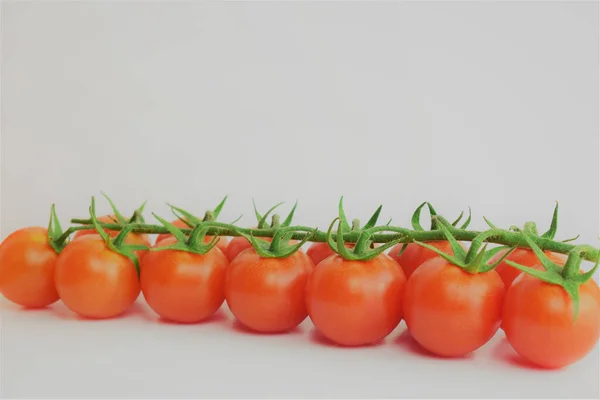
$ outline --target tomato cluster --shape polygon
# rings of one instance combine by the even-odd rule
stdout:
[[[404,319],[409,332],[423,348],[438,356],[459,357],[471,353],[486,344],[501,327],[513,348],[526,359],[542,367],[557,368],[572,364],[590,352],[600,338],[600,289],[593,279],[579,285],[578,305],[563,287],[542,281],[511,266],[513,262],[540,271],[545,267],[532,249],[521,248],[510,252],[499,252],[488,261],[498,266],[476,273],[450,260],[449,256],[465,253],[463,245],[445,240],[400,244],[371,258],[354,259],[338,254],[330,243],[314,242],[306,251],[298,250],[284,257],[264,257],[247,237],[219,237],[216,245],[205,252],[184,249],[179,236],[160,234],[153,247],[147,234],[125,233],[125,243],[146,245],[148,249],[135,251],[139,264],[110,247],[119,231],[80,230],[58,255],[48,241],[48,230],[37,227],[20,229],[8,236],[0,246],[0,292],[9,300],[25,307],[44,307],[60,300],[72,311],[86,318],[109,318],[124,313],[142,293],[149,307],[162,318],[181,323],[198,323],[212,316],[225,302],[237,320],[251,330],[264,333],[286,332],[296,327],[308,317],[322,336],[340,346],[360,346],[382,341]],[[563,266],[567,257],[546,251],[547,258]],[[179,219],[172,224],[183,229],[187,225]],[[205,236],[201,242],[210,243],[215,237]],[[345,248],[351,249],[359,244],[345,243]],[[109,222],[111,217],[100,217],[98,221]],[[286,237],[287,244],[298,243]],[[573,318],[575,305],[578,315]]]

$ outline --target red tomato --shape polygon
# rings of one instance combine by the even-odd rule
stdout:
[[[502,279],[507,289],[512,283],[522,272],[506,263],[507,260],[529,267],[536,267],[543,269],[537,257],[531,249],[517,248],[502,261],[495,269]],[[563,266],[566,261],[566,256],[548,251],[544,252],[554,263]],[[498,260],[505,254],[507,250],[503,250],[496,254],[490,261],[491,264]]]
[[[82,238],[71,242],[61,252],[56,262],[55,275],[56,288],[64,304],[73,311],[83,316],[93,318],[107,318],[116,316],[123,313],[132,305],[139,295],[140,287],[134,264],[131,260],[124,256],[110,250],[100,236],[89,235],[89,238]]]
[[[225,272],[228,262],[226,258],[216,246],[204,255],[175,250],[151,251],[144,259],[141,271],[141,289],[148,304],[155,312],[164,318],[178,322],[187,323],[199,322],[211,316],[219,309],[225,298],[224,291]],[[177,242],[175,237],[163,239],[162,245],[169,245]]]
[[[0,291],[5,298],[24,307],[36,308],[48,306],[58,300],[58,295],[54,283],[54,272],[57,254],[48,243],[48,234],[47,229],[40,227],[30,227],[18,230],[9,235],[0,246]]]
[[[440,257],[437,253],[418,244],[414,243],[409,243],[403,253],[399,257],[398,254],[404,244],[399,244],[393,247],[388,254],[391,257],[401,266],[407,278],[411,276],[417,268],[425,262],[433,258]],[[431,241],[426,243],[448,254],[452,255],[454,254],[451,246],[448,241]]]
[[[401,321],[403,296],[406,279],[403,272],[389,256],[383,254],[370,261],[349,261],[336,254],[322,261],[312,273],[306,288],[306,298],[309,315],[316,328],[323,336],[340,345],[353,346],[375,343],[390,334]]]
[[[315,242],[307,249],[306,253],[312,260],[315,265],[317,265],[323,260],[332,255],[336,254],[329,246],[326,242]],[[354,243],[349,244],[345,244],[347,248],[354,248]]]
[[[225,294],[227,303],[234,316],[245,326],[256,331],[266,333],[285,332],[299,325],[307,316],[305,301],[305,289],[308,278],[314,266],[311,260],[305,253],[298,251],[286,258],[261,258],[254,249],[249,249],[239,254],[231,263],[228,268],[225,286]]]
[[[228,246],[229,240],[225,237],[220,237],[219,241],[217,242],[216,247],[220,249],[223,252],[225,252]],[[160,243],[165,239],[173,237],[169,232],[165,234],[161,234],[157,236],[154,247],[164,246]],[[189,228],[189,226],[179,219],[170,222],[178,228]],[[208,236],[208,235],[204,237],[204,243],[209,243],[213,240],[213,236]]]
[[[596,345],[600,337],[600,290],[596,282],[592,279],[579,287],[579,314],[575,322],[573,301],[562,287],[546,283],[524,272],[513,283],[507,291],[503,312],[503,328],[510,344],[522,357],[539,366],[546,368],[560,368],[576,362],[589,353]]]
[[[499,275],[494,271],[483,273],[471,274],[439,257],[430,260],[420,266],[408,280],[404,301],[404,316],[409,332],[420,345],[434,354],[442,356],[463,356],[479,348],[489,341],[500,327],[503,301],[505,292],[504,285]]]
[[[135,244],[142,244],[149,247],[151,246],[151,243],[148,234],[130,233],[127,239],[134,237],[130,242],[128,239],[128,243]],[[74,239],[89,235],[98,235],[98,232],[94,229],[90,229],[88,230],[84,230],[76,231],[72,239]],[[97,218],[98,222],[105,223],[118,223],[116,216],[112,215],[105,215]],[[112,237],[116,237],[121,232],[119,231],[105,229],[105,232]]]
[[[147,246],[146,240],[143,236],[135,235],[128,235],[125,240],[125,244],[137,244]],[[73,238],[73,241],[85,240],[92,239],[97,240],[102,238],[97,232],[94,234],[87,234],[83,236]],[[134,251],[137,256],[140,263],[145,256],[148,252],[148,250],[138,250]]]

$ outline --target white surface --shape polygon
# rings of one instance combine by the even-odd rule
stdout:
[[[1,237],[24,225],[45,225],[50,205],[54,201],[63,220],[85,216],[90,196],[106,190],[125,212],[148,199],[148,209],[167,217],[166,200],[202,214],[227,194],[231,195],[222,217],[229,222],[244,212],[243,224],[253,224],[251,198],[263,209],[279,201],[299,201],[296,222],[325,228],[335,216],[338,197],[345,194],[348,215],[366,219],[378,204],[384,204],[383,219],[406,225],[416,205],[427,199],[450,218],[472,205],[475,228],[482,228],[482,214],[503,227],[533,219],[545,230],[556,199],[561,203],[560,239],[581,234],[580,243],[598,243],[598,3],[396,2],[232,2],[228,3],[106,2],[2,2]],[[444,361],[422,357],[394,343],[400,332],[394,333],[385,346],[347,351],[315,344],[308,333],[274,337],[250,336],[231,329],[231,322],[184,327],[156,323],[145,311],[115,321],[85,322],[72,319],[63,309],[24,313],[2,303],[1,394],[8,397],[146,397],[273,396],[553,397],[558,396],[599,397],[599,352],[563,372],[539,372],[516,367],[497,354],[510,352],[498,337],[470,360]]]

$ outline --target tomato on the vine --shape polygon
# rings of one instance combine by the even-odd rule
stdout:
[[[219,248],[214,247],[205,254],[200,254],[178,250],[170,250],[151,251],[143,260],[140,279],[142,292],[148,304],[157,314],[166,319],[178,322],[187,323],[199,322],[213,315],[220,307],[225,299],[224,288],[225,274],[228,261]],[[163,239],[161,246],[167,246],[178,242],[175,237]]]
[[[494,271],[470,273],[438,256],[431,259],[420,266],[409,279],[406,287],[404,301],[404,317],[409,331],[414,339],[423,347],[436,355],[445,356],[463,356],[479,348],[489,341],[500,327],[503,301],[505,292],[504,285],[499,275]]]
[[[546,368],[561,368],[580,360],[596,346],[600,337],[600,290],[596,282],[592,279],[579,286],[579,309],[577,319],[574,321],[574,302],[563,287],[545,282],[524,272],[512,284],[507,292],[503,310],[503,329],[509,342],[518,354],[536,365]],[[536,269],[544,268],[539,264]]]
[[[132,234],[128,234],[125,239],[125,244],[137,245],[141,245],[148,246],[148,242],[143,236]],[[74,238],[73,241],[86,240],[92,238],[97,239],[101,239],[101,237],[97,231],[94,235],[94,233],[86,234],[86,235]],[[135,250],[134,252],[137,256],[140,261],[141,262],[148,252],[148,250]]]
[[[109,249],[104,240],[98,235],[87,235],[68,244],[61,252],[56,262],[55,273],[54,277],[57,291],[64,304],[73,311],[85,317],[94,318],[107,318],[119,315],[126,311],[136,300],[140,292],[140,286],[134,263],[128,258]]]
[[[227,237],[221,236],[218,241],[216,245],[222,252],[225,252],[228,246],[229,241]],[[159,234],[156,239],[154,247],[162,246],[161,242],[167,238],[171,238],[174,236],[168,232],[163,234]],[[180,219],[176,219],[178,220],[171,221],[171,224],[178,228],[182,229],[191,229],[185,222]],[[209,243],[213,240],[213,236],[206,235],[204,238],[204,243]]]
[[[228,260],[231,261],[239,254],[247,249],[252,248],[252,244],[245,237],[241,236],[237,236],[232,239],[226,246],[226,247],[223,251]],[[272,237],[262,237],[261,239],[268,242],[272,241]],[[299,243],[295,239],[288,242],[290,244],[294,244]]]
[[[255,331],[266,333],[284,332],[292,329],[301,323],[307,316],[305,301],[305,291],[306,283],[314,265],[308,256],[302,251],[297,251],[288,257],[284,258],[263,258],[252,248],[241,252],[228,266],[225,284],[225,295],[228,306],[238,321],[247,327]]]
[[[54,272],[57,254],[48,242],[48,230],[41,227],[30,227],[17,230],[7,237],[0,246],[0,291],[5,298],[24,307],[37,308],[48,306],[58,300],[58,295],[54,283]]]
[[[425,262],[433,258],[439,257],[439,255],[432,250],[421,246],[415,243],[409,243],[402,254],[398,255],[404,245],[405,244],[399,244],[395,246],[389,251],[388,255],[394,259],[402,268],[407,278],[409,278],[414,272],[419,267]],[[453,255],[453,251],[449,242],[444,240],[437,241],[430,241],[426,243],[450,255]]]
[[[510,261],[529,267],[543,268],[541,265],[539,260],[532,250],[523,248],[519,248],[513,250],[506,258],[496,266],[495,271],[499,274],[507,288],[509,288],[513,282],[513,281],[523,272],[507,264],[506,261]],[[547,251],[545,253],[550,260],[560,265],[564,265],[567,256],[557,253]],[[498,252],[490,261],[490,263],[495,262],[505,255],[508,250],[509,249]]]
[[[403,295],[406,279],[404,274],[395,261],[384,253],[368,261],[353,261],[347,260],[338,255],[331,256],[321,261],[311,274],[306,289],[306,299],[309,316],[319,333],[335,343],[348,346],[366,345],[380,341],[393,331],[402,319],[402,311]]]

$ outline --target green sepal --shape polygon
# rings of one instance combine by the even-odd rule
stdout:
[[[540,270],[522,265],[509,260],[505,260],[506,264],[511,266],[515,268],[547,283],[563,286],[564,280],[560,273],[553,271],[540,271]]]
[[[298,202],[296,201],[293,207],[290,212],[286,218],[283,223],[280,224],[281,227],[289,227],[293,219],[294,214],[297,207]]]
[[[478,272],[488,272],[494,269],[508,257],[515,249],[514,247],[503,246],[499,246],[488,251],[483,259],[483,263]],[[500,258],[493,263],[489,264],[489,260],[498,253],[503,250],[507,250]]]
[[[272,212],[278,207],[284,203],[282,202],[278,203],[272,207],[266,212],[264,216],[260,214],[256,206],[254,199],[253,198],[253,203],[254,209],[258,224],[257,227],[259,229],[268,229],[268,226],[266,222],[271,212]]]
[[[546,271],[552,271],[560,274],[560,271],[564,268],[556,264],[550,260],[537,244],[532,240],[537,236],[531,233],[522,231],[521,235],[534,253]]]
[[[456,227],[456,226],[460,221],[464,215],[464,211],[461,211],[461,212],[457,218],[453,223],[452,221],[452,226]]]
[[[370,237],[375,230],[364,230],[360,233],[359,238],[353,250],[348,249],[345,245],[343,237],[343,225],[339,222],[336,235],[336,241],[333,240],[332,234],[335,223],[341,219],[338,217],[332,221],[327,232],[327,242],[330,248],[346,260],[367,261],[374,259],[388,249],[399,243],[401,239],[389,242],[382,246],[372,249],[359,249],[359,242],[365,243],[369,243]],[[364,244],[360,246],[364,248]]]
[[[483,218],[488,226],[493,229],[497,229],[497,227],[488,219],[484,216],[483,217]]]
[[[172,213],[180,220],[189,227],[192,228],[196,225],[202,221],[202,220],[189,212],[179,207],[166,203],[171,209]]]
[[[215,220],[218,218],[228,198],[228,196],[225,196],[219,204],[212,210],[212,214]]]
[[[380,205],[376,210],[368,221],[364,226],[363,229],[369,229],[375,226],[377,222],[379,217],[382,210],[382,205]]]
[[[118,221],[117,222],[121,224],[125,224],[127,223],[127,219],[120,213],[115,204],[112,200],[105,192],[101,192],[101,193],[106,199],[108,201],[111,208]]]
[[[472,218],[472,211],[470,205],[468,208],[469,210],[468,217],[466,221],[461,225],[460,229],[467,229],[471,222]]]
[[[460,244],[454,237],[450,232],[443,222],[442,224],[439,224],[439,227],[443,232],[446,239],[450,244],[453,251],[454,255],[463,259],[465,258],[467,254],[464,249]]]
[[[557,200],[554,210],[552,219],[551,224],[549,228],[545,233],[540,236],[543,238],[554,239],[555,236],[557,231],[558,217],[558,202]]]
[[[403,243],[403,244],[400,250],[396,256],[396,257],[400,257],[404,252],[408,246],[409,243]]]
[[[48,243],[58,255],[68,243],[68,238],[60,243],[58,239],[61,238],[64,232],[62,228],[58,217],[56,212],[55,205],[52,203],[49,222],[47,232],[48,230]]]
[[[420,217],[422,208],[428,203],[426,202],[421,203],[414,212],[411,218],[411,224],[414,230],[417,231],[424,231],[424,229],[420,223]]]
[[[579,234],[574,237],[563,240],[560,242],[566,243],[571,242],[577,240],[580,236],[580,234]]]
[[[537,226],[534,221],[529,221],[525,223],[523,231],[529,233],[534,236],[537,237],[539,237],[539,233],[537,227]]]
[[[338,206],[338,213],[342,232],[348,232],[352,230],[351,226],[348,224],[348,220],[345,213],[343,206],[343,195],[340,199]]]
[[[421,242],[416,240],[412,242],[415,243],[421,246],[433,251],[439,255],[441,257],[447,261],[462,268],[466,267],[465,266],[464,262],[454,256],[441,251],[435,247],[428,244],[424,242]]]
[[[170,235],[171,234],[180,242],[186,242],[187,240],[187,236],[181,230],[171,223],[154,213],[151,214],[169,231]]]
[[[318,230],[316,229],[298,229],[294,227],[279,227],[274,233],[271,242],[256,238],[254,235],[238,231],[238,233],[249,241],[259,256],[263,258],[287,258],[299,250]],[[304,237],[302,241],[294,245],[289,245],[289,240],[295,232],[299,232],[300,231],[310,233]]]
[[[143,216],[143,212],[148,201],[144,201],[141,206],[137,208],[134,212],[132,216],[128,221],[128,223],[145,223],[145,219]]]

